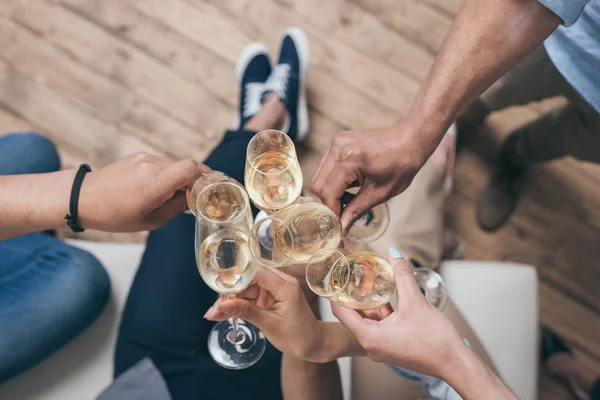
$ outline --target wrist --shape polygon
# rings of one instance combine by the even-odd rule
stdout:
[[[461,349],[457,351],[451,361],[445,364],[444,370],[439,377],[450,385],[464,400],[483,398],[487,396],[501,394],[507,396],[498,398],[514,398],[511,391],[502,382],[474,352],[464,344]]]

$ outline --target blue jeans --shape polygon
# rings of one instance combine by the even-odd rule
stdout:
[[[0,242],[0,383],[28,369],[53,353],[80,333],[98,317],[107,303],[110,295],[110,280],[104,268],[94,256],[80,249],[70,246],[46,233],[33,233]],[[60,166],[58,155],[53,143],[38,133],[0,135],[0,175],[56,172]]]

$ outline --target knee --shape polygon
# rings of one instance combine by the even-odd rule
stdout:
[[[17,154],[27,160],[27,164],[21,173],[41,173],[58,171],[60,168],[60,159],[55,145],[50,139],[37,132],[22,133],[12,134],[5,137],[8,142],[9,151],[14,154]]]
[[[66,313],[71,313],[85,325],[89,324],[99,316],[104,309],[110,297],[111,289],[111,284],[110,279],[105,269],[98,259],[88,252],[78,248],[72,247],[56,250],[54,256],[59,258],[61,266],[60,273],[55,282],[58,286],[62,287],[69,300],[66,304],[70,305],[71,310]]]

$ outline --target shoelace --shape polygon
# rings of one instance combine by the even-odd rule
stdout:
[[[243,117],[247,118],[252,116],[259,112],[261,108],[262,95],[264,92],[264,84],[256,82],[252,83],[245,84],[245,102],[243,106]]]
[[[291,66],[288,64],[277,64],[273,69],[269,77],[265,83],[265,91],[272,91],[277,93],[280,98],[285,98],[290,76],[291,70]]]

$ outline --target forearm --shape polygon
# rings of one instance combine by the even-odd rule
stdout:
[[[492,400],[506,400],[504,399],[518,400],[518,398],[486,364],[476,356],[474,352],[463,346],[464,350],[460,352],[452,362],[446,365],[446,372],[441,378],[456,390],[464,400],[475,400],[484,398]]]
[[[314,358],[315,361],[324,363],[337,360],[338,358],[347,357],[366,356],[366,352],[355,337],[343,324],[336,322],[320,322],[325,333],[323,342]]]
[[[287,354],[283,354],[281,375],[283,395],[285,400],[343,400],[341,381],[337,360],[326,363],[313,363],[301,360]]]
[[[32,175],[22,175],[0,176],[0,241],[9,238],[33,232],[55,229],[65,224],[64,216],[69,213],[69,197],[75,174],[75,170],[67,170],[58,172]]]
[[[427,156],[432,152],[444,133],[460,112],[487,89],[495,81],[519,61],[541,44],[559,24],[559,18],[536,0],[466,0],[461,7],[439,53],[424,82],[400,119],[399,126],[413,131],[418,138],[421,147],[428,151]]]

